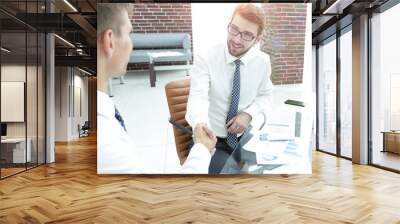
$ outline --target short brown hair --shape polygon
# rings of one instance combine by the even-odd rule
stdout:
[[[123,24],[122,16],[123,12],[127,12],[129,14],[133,12],[133,5],[129,3],[98,3],[97,6],[97,35],[98,35],[108,29],[110,29],[118,36],[122,35],[121,34],[121,24]]]
[[[261,34],[265,28],[266,24],[265,15],[263,11],[260,7],[254,6],[256,5],[249,3],[245,3],[247,4],[241,4],[236,7],[232,15],[231,22],[236,14],[237,14],[241,16],[247,20],[254,23],[258,25],[258,32],[257,36]]]

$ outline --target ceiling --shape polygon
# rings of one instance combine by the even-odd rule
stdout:
[[[96,73],[96,0],[48,0],[47,6],[45,0],[0,0],[0,26],[2,31],[1,40],[2,46],[11,50],[5,58],[3,53],[2,61],[6,60],[16,62],[20,61],[25,63],[27,55],[28,61],[33,57],[37,57],[37,51],[41,51],[44,47],[44,43],[36,43],[44,40],[41,34],[45,32],[49,32],[57,34],[55,41],[56,66],[61,65],[78,66],[94,74]]]
[[[386,3],[391,0],[312,0],[312,11],[313,15],[312,20],[312,30],[313,44],[317,44],[331,36],[335,34],[337,30],[343,29],[345,27],[351,24],[354,17],[358,17],[360,15],[364,13],[373,12],[378,12],[377,10]]]

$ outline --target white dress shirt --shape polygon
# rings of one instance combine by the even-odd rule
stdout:
[[[214,46],[207,51],[204,55],[197,56],[194,61],[194,65],[190,72],[191,76],[191,84],[189,97],[187,107],[186,119],[193,128],[199,123],[206,123],[215,133],[219,137],[225,138],[227,135],[227,130],[225,124],[231,101],[232,88],[235,66],[234,62],[237,58],[230,54],[226,43]],[[240,97],[238,109],[238,114],[241,112],[246,112],[251,115],[253,119],[261,112],[266,112],[269,105],[269,100],[272,90],[272,84],[270,78],[271,72],[271,68],[269,55],[261,51],[254,46],[240,58],[241,62],[240,71]]]
[[[109,96],[101,91],[97,91],[97,170],[98,174],[155,174],[164,173],[164,170],[158,170],[150,163],[148,158],[145,158],[146,154],[141,153],[141,150],[137,148],[130,137],[115,117],[115,107],[113,102]],[[209,151],[204,145],[198,143],[194,145],[180,171],[180,173],[197,174],[207,174],[209,165],[211,159],[211,155]],[[149,138],[151,138],[151,133],[149,133]]]

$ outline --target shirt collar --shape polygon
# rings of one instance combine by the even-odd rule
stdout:
[[[233,63],[235,60],[240,59],[242,63],[242,64],[246,66],[254,54],[255,49],[256,50],[255,46],[253,46],[243,55],[239,58],[236,57],[231,55],[229,52],[228,46],[226,42],[225,47],[225,49],[226,63],[229,64]]]
[[[110,118],[115,116],[115,107],[114,103],[110,97],[105,93],[101,91],[97,91],[97,113],[98,115],[102,115],[106,117]]]

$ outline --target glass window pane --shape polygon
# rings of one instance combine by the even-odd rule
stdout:
[[[327,43],[319,46],[318,51],[318,63],[319,67],[318,74],[318,86],[319,84],[318,93],[318,101],[319,124],[318,137],[319,149],[325,151],[332,153],[336,153],[336,43],[335,39]]]
[[[38,89],[37,87],[38,65],[37,67],[38,59],[38,52],[37,45],[38,37],[36,32],[28,32],[27,34],[28,42],[28,47],[27,79],[26,86],[27,84],[27,109],[27,141],[29,145],[31,153],[30,154],[30,160],[27,164],[28,168],[33,167],[37,165],[37,149],[38,151],[37,142],[37,126],[38,128],[37,121],[37,103],[37,93]]]
[[[38,84],[38,164],[42,164],[45,163],[45,62],[46,58],[45,45],[45,35],[39,32],[38,51],[38,61],[39,59],[38,68],[38,80],[37,78]]]
[[[400,33],[392,27],[398,27],[398,21],[400,21],[400,4],[398,4],[382,13],[374,15],[372,18],[372,71],[372,78],[371,82],[372,88],[372,113],[372,163],[393,169],[400,170],[400,113],[399,109],[400,81],[400,64],[398,58],[398,52],[400,52],[400,45],[397,43],[400,38]]]
[[[45,35],[34,28],[38,21],[31,21],[39,18],[35,13],[43,13],[45,9],[45,0],[26,1],[24,0],[1,0],[0,7],[10,13],[0,12],[0,34],[1,56],[0,60],[1,74],[1,104],[0,109],[1,113],[2,135],[2,139],[0,147],[0,177],[3,178],[45,162],[45,59]],[[22,21],[30,21],[32,26],[26,24]]]
[[[341,131],[341,155],[351,158],[352,156],[352,34],[351,30],[341,35],[340,40],[340,70],[341,68],[340,77],[340,109]]]

